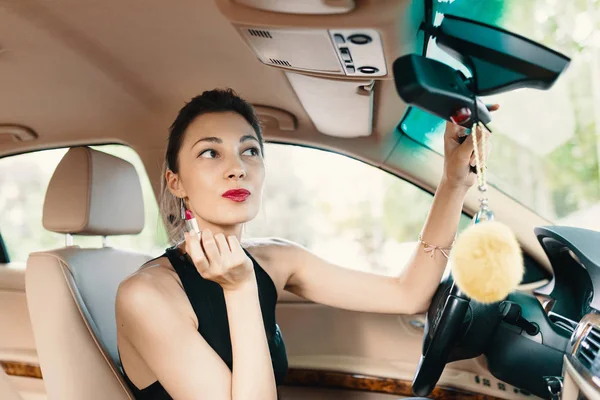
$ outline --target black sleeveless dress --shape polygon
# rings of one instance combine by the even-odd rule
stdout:
[[[203,279],[189,258],[177,247],[167,249],[165,253],[180,278],[183,287],[197,317],[199,333],[232,371],[232,349],[227,312],[223,291],[220,285],[215,282]],[[257,282],[259,299],[276,382],[278,386],[282,383],[287,372],[288,364],[285,347],[281,333],[275,319],[275,308],[277,300],[277,292],[274,283],[270,277],[249,253],[244,250],[253,263]],[[123,370],[124,378],[136,400],[173,400],[158,380],[150,385],[142,389],[137,388]]]

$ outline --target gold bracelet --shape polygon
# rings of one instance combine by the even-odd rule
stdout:
[[[424,251],[430,253],[430,258],[434,258],[436,248],[438,250],[448,259],[449,257],[448,253],[450,252],[455,242],[455,240],[453,240],[452,244],[448,247],[442,247],[431,245],[422,240],[422,234],[419,234],[418,239],[420,243],[424,245]]]

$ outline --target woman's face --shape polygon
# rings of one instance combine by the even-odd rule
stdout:
[[[179,169],[177,176],[166,174],[172,192],[180,197],[187,197],[187,205],[198,219],[215,225],[228,226],[239,224],[252,220],[259,212],[265,175],[263,159],[257,135],[251,125],[240,115],[234,112],[207,113],[198,117],[187,128],[178,157]],[[237,192],[225,194],[233,189]]]

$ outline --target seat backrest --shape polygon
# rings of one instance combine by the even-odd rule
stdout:
[[[115,313],[115,298],[119,283],[151,258],[145,255],[108,247],[84,250],[75,245],[55,250],[32,253],[27,261],[26,276],[26,293],[36,346],[49,399],[73,400],[78,399],[133,399],[122,378],[117,348]],[[69,149],[59,164],[50,182],[44,203],[43,224],[45,228],[54,232],[83,235],[113,235],[136,234],[142,230],[144,222],[144,209],[140,182],[134,167],[122,159],[85,147]]]

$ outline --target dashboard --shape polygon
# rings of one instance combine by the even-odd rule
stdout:
[[[562,399],[567,400],[592,399],[600,399],[600,358],[598,355],[600,348],[600,313],[593,312],[584,316],[571,338],[565,356],[563,368],[563,376]]]
[[[539,295],[545,295],[554,300],[550,312],[573,321],[580,321],[584,315],[600,310],[600,232],[596,232],[572,227],[553,226],[551,227],[539,227],[534,230],[551,263],[553,271],[553,278],[547,285],[534,292]]]
[[[600,232],[570,227],[553,226],[536,228],[535,232],[539,241],[550,260],[553,270],[553,278],[547,285],[535,291],[535,295],[547,297],[548,301],[544,307],[549,320],[571,334],[564,351],[561,386],[547,389],[556,393],[551,398],[568,400],[591,399],[600,399]]]

